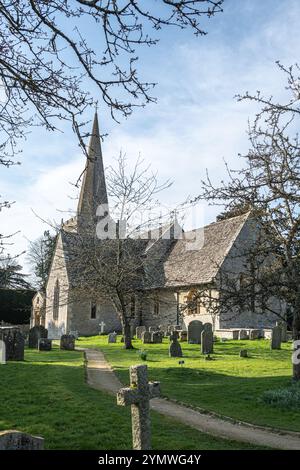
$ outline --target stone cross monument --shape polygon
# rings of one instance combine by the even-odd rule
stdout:
[[[100,329],[100,334],[103,334],[104,333],[104,329],[106,325],[103,320],[99,323]]]
[[[123,406],[131,405],[132,424],[133,450],[147,450],[151,449],[150,407],[150,399],[155,398],[160,396],[160,382],[148,382],[148,372],[147,365],[136,365],[130,367],[130,387],[120,389],[117,395],[117,404]]]

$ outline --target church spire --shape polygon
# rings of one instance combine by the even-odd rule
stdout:
[[[88,156],[87,160],[81,188],[77,211],[77,214],[79,225],[89,225],[94,223],[96,219],[96,212],[99,205],[107,205],[108,201],[103,161],[102,155],[101,142],[99,130],[97,111],[96,110],[94,118],[92,132],[89,143],[87,152]]]

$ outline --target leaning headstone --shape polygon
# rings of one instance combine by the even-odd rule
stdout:
[[[117,333],[115,332],[111,333],[108,336],[108,343],[116,343],[117,339]]]
[[[2,340],[0,340],[0,364],[6,364],[6,346],[4,341]]]
[[[136,335],[137,339],[142,339],[142,335],[146,330],[147,332],[147,328],[144,326],[140,326],[136,327]]]
[[[169,356],[172,357],[182,357],[182,350],[180,345],[178,341],[178,335],[177,331],[174,331],[170,336],[171,343],[169,347]]]
[[[239,335],[238,339],[241,340],[248,340],[249,338],[248,331],[244,329],[240,329],[242,330],[239,330]]]
[[[157,332],[152,332],[151,335],[151,343],[157,344],[162,343],[163,336],[161,332],[159,331],[155,331]]]
[[[52,349],[52,340],[50,339],[44,338],[40,338],[38,342],[38,350],[41,351],[51,351]]]
[[[183,330],[179,332],[179,338],[180,342],[186,342],[187,340],[187,331],[185,330]]]
[[[281,349],[281,336],[282,330],[280,326],[276,326],[272,328],[271,345],[271,349],[273,350],[277,349]]]
[[[148,382],[148,370],[146,365],[130,366],[130,387],[120,389],[117,395],[117,404],[123,406],[131,406],[132,430],[133,450],[151,450],[151,433],[150,410],[150,399],[155,398],[160,396],[160,382]]]
[[[248,353],[247,349],[241,349],[239,354],[241,358],[242,357],[244,358],[248,357]]]
[[[17,431],[11,430],[7,431],[0,431],[0,450],[44,450],[44,438],[34,436]]]
[[[213,336],[212,325],[208,323],[206,323],[203,330],[201,334],[201,350],[202,354],[212,354],[213,352]]]
[[[65,350],[74,350],[75,348],[75,337],[72,335],[62,335],[60,341],[60,349]]]
[[[147,331],[144,331],[142,335],[142,340],[143,344],[150,344],[151,342],[151,332]]]
[[[188,343],[193,344],[201,344],[201,334],[203,330],[203,325],[201,321],[197,320],[194,320],[190,322],[188,326]]]
[[[42,326],[35,326],[29,330],[29,338],[28,347],[31,348],[38,348],[38,345],[39,339],[48,337],[48,332],[46,328]]]

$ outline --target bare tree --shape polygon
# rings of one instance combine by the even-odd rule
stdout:
[[[300,162],[300,149],[298,132],[300,113],[300,81],[298,65],[288,68],[278,64],[287,77],[287,90],[290,94],[285,102],[279,103],[272,97],[266,98],[259,92],[253,96],[247,93],[238,99],[256,101],[261,107],[253,123],[249,127],[250,151],[245,155],[240,157],[244,162],[242,170],[232,170],[227,167],[228,179],[216,186],[209,177],[203,183],[203,188],[199,199],[206,199],[212,204],[219,204],[229,211],[241,208],[251,209],[254,220],[257,220],[259,234],[251,245],[243,253],[247,260],[243,279],[238,282],[234,281],[224,283],[224,299],[228,304],[240,306],[248,302],[250,308],[260,305],[261,311],[265,312],[271,309],[272,301],[275,297],[289,307],[292,315],[293,337],[295,341],[300,339]],[[295,380],[300,380],[300,365],[294,364],[293,376]],[[275,310],[274,313],[282,317],[282,313]],[[294,348],[299,348],[295,342]]]
[[[122,324],[124,337],[124,345],[126,349],[132,348],[131,327],[139,311],[141,299],[144,303],[155,295],[152,290],[146,287],[151,285],[151,279],[156,276],[155,263],[159,264],[161,254],[160,249],[156,250],[156,245],[162,242],[159,237],[163,228],[150,232],[154,225],[158,226],[162,221],[159,216],[157,195],[171,185],[169,181],[159,183],[156,173],[151,172],[150,168],[144,165],[140,157],[132,168],[128,168],[125,156],[120,154],[115,168],[109,168],[107,175],[107,186],[110,199],[110,213],[99,218],[97,226],[97,238],[95,234],[95,227],[94,223],[75,234],[69,233],[64,235],[67,240],[68,250],[67,259],[70,266],[72,291],[68,296],[61,295],[68,302],[75,302],[84,298],[92,299],[96,303],[112,305]],[[163,240],[164,246],[170,241]],[[154,207],[158,215],[154,216]],[[151,264],[149,260],[149,249],[151,257]]]
[[[0,164],[8,166],[12,164],[18,138],[24,137],[32,125],[41,125],[50,130],[57,130],[61,120],[70,121],[84,151],[81,115],[85,108],[93,103],[98,94],[110,109],[114,119],[119,112],[127,117],[135,106],[143,106],[154,99],[149,93],[154,84],[140,80],[137,69],[137,54],[140,46],[152,46],[158,43],[158,38],[149,35],[149,28],[153,28],[158,36],[159,30],[169,26],[192,30],[197,35],[206,34],[200,24],[201,17],[205,15],[209,17],[220,11],[223,0],[185,0],[181,1],[163,0],[150,4],[133,0],[59,0],[52,2],[41,0],[5,0],[0,2],[0,90],[1,94],[0,115]],[[93,87],[95,96],[86,91]]]

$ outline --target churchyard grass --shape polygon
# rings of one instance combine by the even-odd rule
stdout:
[[[51,352],[41,352],[30,350],[25,350],[25,362],[9,362],[5,365],[0,366],[0,390],[1,394],[0,411],[0,430],[14,429],[45,437],[45,449],[130,449],[132,445],[130,409],[117,406],[116,397],[91,389],[85,382],[84,376],[83,353],[76,351],[62,351],[55,345]],[[152,412],[153,441],[153,449],[201,449],[254,449],[254,446],[223,440],[206,435]]]
[[[260,425],[291,430],[300,431],[300,410],[279,408],[266,403],[262,399],[264,392],[268,390],[276,390],[290,386],[291,382],[291,342],[282,344],[282,350],[270,350],[270,341],[266,340],[215,342],[211,361],[206,361],[200,352],[200,345],[181,343],[183,354],[184,365],[179,365],[179,358],[168,358],[168,352],[169,340],[165,337],[162,344],[151,344],[143,345],[139,339],[132,342],[137,350],[123,350],[119,335],[117,344],[108,344],[106,336],[80,339],[77,344],[81,346],[101,349],[123,383],[128,385],[128,367],[141,362],[138,352],[141,348],[147,351],[147,358],[145,362],[149,368],[149,379],[161,381],[163,395],[192,406],[215,412],[224,416]],[[248,349],[249,358],[238,357],[241,349]]]

